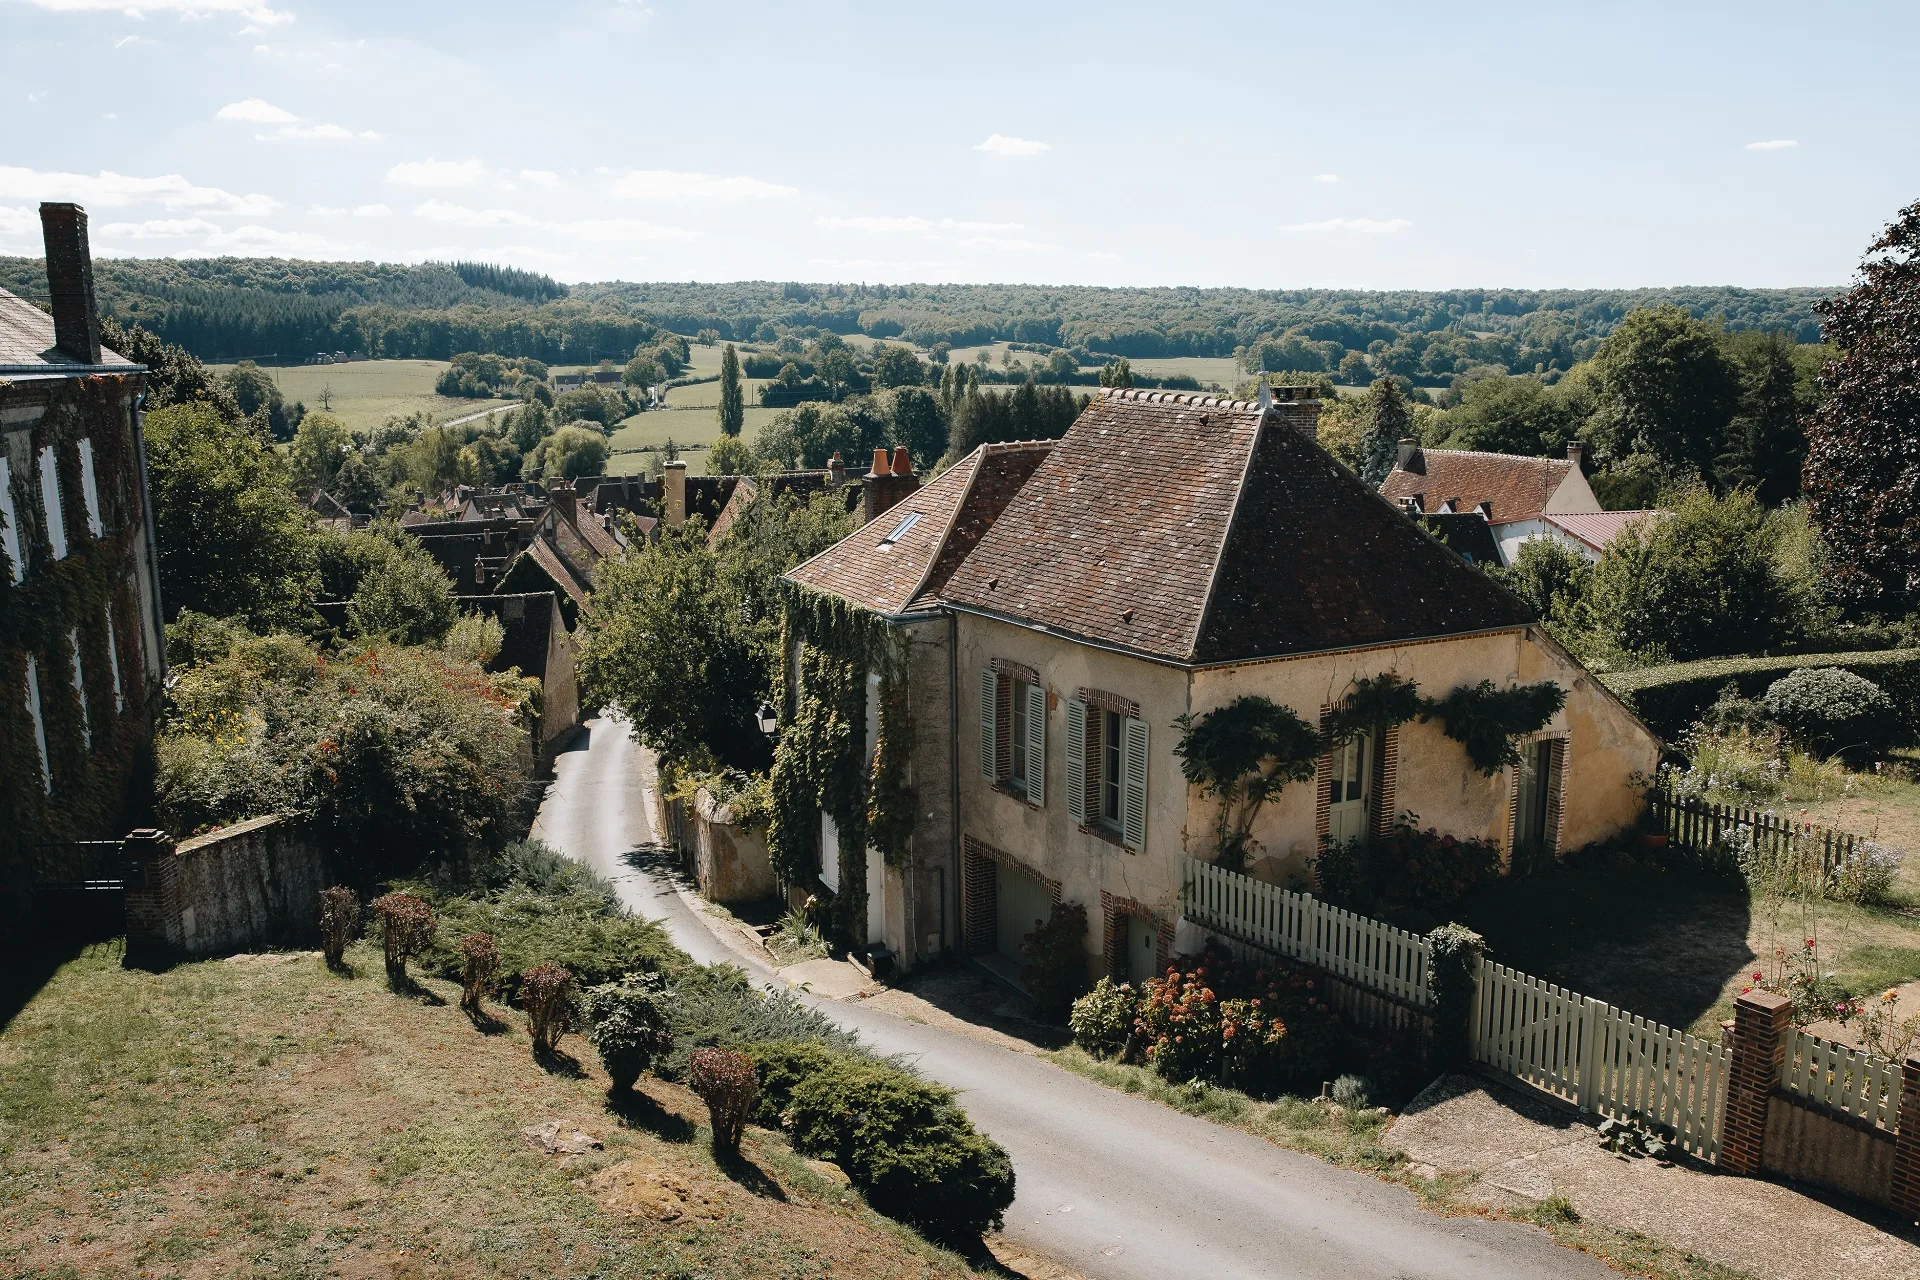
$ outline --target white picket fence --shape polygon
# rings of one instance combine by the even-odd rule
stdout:
[[[1421,1008],[1428,1006],[1427,973],[1431,954],[1427,942],[1418,935],[1333,906],[1307,895],[1291,892],[1197,860],[1183,859],[1183,913],[1191,921],[1263,949],[1299,959],[1353,984]]]
[[[1790,1037],[1781,1082],[1782,1088],[1890,1131],[1897,1128],[1902,1076],[1897,1065],[1888,1060],[1796,1030]]]
[[[1639,1115],[1673,1128],[1681,1146],[1705,1160],[1718,1155],[1730,1063],[1727,1049],[1492,962],[1483,962],[1476,988],[1471,1040],[1473,1058],[1596,1115]]]

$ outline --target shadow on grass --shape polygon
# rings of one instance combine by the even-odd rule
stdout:
[[[743,1152],[723,1153],[716,1151],[714,1156],[717,1167],[736,1184],[758,1196],[783,1202],[789,1198],[775,1179]]]
[[[393,994],[416,1001],[429,1007],[445,1007],[447,1002],[444,998],[418,982],[409,974],[403,972],[397,975],[389,971],[387,984],[388,988]]]
[[[4,1032],[18,1014],[39,992],[62,966],[85,955],[120,955],[125,966],[125,942],[122,937],[96,941],[31,939],[0,946],[0,1032]]]
[[[470,1008],[463,1006],[463,1011],[474,1028],[483,1035],[494,1036],[504,1034],[510,1030],[510,1024],[488,1012],[483,1005]]]
[[[1553,870],[1525,878],[1498,880],[1468,895],[1451,914],[1486,937],[1490,959],[1679,1029],[1686,1029],[1715,1007],[1730,978],[1753,967],[1754,955],[1747,942],[1753,914],[1747,887],[1739,878],[1688,870],[1667,871],[1626,860],[1589,868]]]
[[[357,979],[360,975],[358,968],[344,958],[338,961],[327,960],[324,965],[330,973],[338,977],[349,980]]]
[[[550,1074],[572,1079],[587,1079],[588,1073],[581,1063],[570,1054],[558,1048],[544,1049],[536,1047],[533,1052],[534,1059],[539,1066]]]
[[[629,1126],[642,1129],[665,1141],[680,1144],[692,1142],[697,1134],[697,1126],[685,1118],[668,1110],[644,1092],[635,1089],[609,1092],[605,1104],[607,1109]]]

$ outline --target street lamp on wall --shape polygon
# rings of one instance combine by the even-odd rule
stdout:
[[[755,715],[756,724],[761,732],[771,739],[776,735],[778,728],[778,720],[776,712],[772,705],[768,702],[763,701]]]

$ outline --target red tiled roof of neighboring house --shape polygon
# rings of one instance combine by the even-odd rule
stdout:
[[[1093,400],[952,575],[942,594],[948,601],[1157,657],[1202,665],[1516,626],[1531,620],[1524,605],[1430,537],[1318,447],[1312,436],[1318,408],[1312,401],[1280,401],[1264,412],[1255,404],[1202,395],[1110,390]]]
[[[877,613],[896,614],[918,607],[932,607],[953,565],[966,554],[1051,447],[1051,442],[983,445],[835,545],[788,573],[788,579],[802,586],[831,593]]]
[[[1422,496],[1423,511],[1433,512],[1450,499],[1456,500],[1456,510],[1469,511],[1484,502],[1490,503],[1489,520],[1495,524],[1538,518],[1575,463],[1566,458],[1550,458],[1471,451],[1425,449],[1414,454],[1411,471],[1396,467],[1381,484],[1381,493],[1397,505],[1416,495]]]
[[[1544,519],[1597,552],[1604,552],[1614,539],[1630,525],[1646,518],[1660,516],[1660,511],[1635,510],[1547,515]]]
[[[537,537],[522,554],[538,566],[553,583],[569,597],[576,606],[584,605],[589,586],[562,558],[549,540]],[[508,576],[502,580],[502,586],[517,582],[516,576],[510,568]]]
[[[572,523],[581,538],[593,551],[597,558],[605,558],[619,555],[624,547],[619,535],[612,530],[610,519],[582,511]]]

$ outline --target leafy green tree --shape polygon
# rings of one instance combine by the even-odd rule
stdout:
[[[623,374],[623,382],[627,385],[644,389],[665,381],[667,377],[656,360],[646,355],[637,355],[627,362]],[[569,397],[575,393],[568,392]]]
[[[1600,388],[1594,434],[1603,454],[1611,459],[1644,452],[1666,465],[1686,467],[1701,478],[1709,477],[1739,400],[1739,378],[1723,347],[1723,332],[1718,325],[1698,320],[1674,304],[1631,311],[1601,345],[1593,360]]]
[[[1591,563],[1583,556],[1555,538],[1537,537],[1524,542],[1512,566],[1488,568],[1488,573],[1525,601],[1542,621],[1564,620],[1576,617],[1589,592],[1593,572]]]
[[[425,496],[435,499],[460,481],[459,466],[460,441],[453,433],[444,428],[433,427],[419,433],[407,451],[406,466],[409,477]]]
[[[1121,357],[1101,368],[1099,385],[1104,388],[1131,389],[1134,384],[1129,362],[1127,358]]]
[[[598,432],[581,426],[569,425],[540,441],[526,460],[527,477],[546,481],[603,475],[609,454],[605,437]]]
[[[1460,405],[1444,415],[1449,447],[1511,454],[1534,455],[1561,454],[1577,432],[1565,405],[1537,377],[1487,377],[1466,384]]]
[[[872,385],[878,389],[924,385],[927,379],[927,366],[906,346],[890,343],[877,346],[873,360]]]
[[[707,469],[709,475],[751,475],[757,471],[755,452],[736,435],[723,434],[713,445],[707,456]]]
[[[340,420],[324,413],[306,415],[297,429],[289,453],[288,462],[294,492],[303,499],[318,489],[328,487],[353,449],[352,437]]]
[[[898,388],[881,396],[894,441],[907,446],[916,466],[924,470],[929,468],[946,452],[949,437],[947,415],[939,398],[926,388],[916,386]]]
[[[738,438],[744,426],[744,396],[739,358],[733,344],[728,343],[722,353],[720,381],[719,422],[721,434]]]
[[[588,386],[564,393],[556,398],[554,414],[562,422],[589,420],[598,424],[603,430],[608,431],[626,416],[626,405],[620,397],[608,394],[596,386]]]
[[[1726,347],[1740,382],[1739,410],[1728,426],[1723,451],[1714,466],[1721,485],[1752,488],[1763,505],[1774,507],[1799,496],[1807,443],[1803,417],[1812,410],[1815,397],[1795,344],[1781,332],[1747,332],[1728,335]]]
[[[376,512],[380,509],[384,496],[384,491],[378,478],[358,451],[349,451],[332,481],[330,493],[351,512],[367,514]]]
[[[841,345],[826,353],[824,358],[816,362],[816,374],[825,383],[831,399],[838,401],[857,391],[865,389],[865,379],[861,376],[852,355]]]
[[[1848,609],[1897,616],[1920,607],[1920,484],[1915,463],[1920,457],[1920,293],[1920,201],[1905,207],[1869,248],[1855,285],[1846,292],[1819,305],[1829,339],[1844,353],[1819,376],[1827,400],[1811,419],[1805,475],[1807,498],[1829,544],[1829,581],[1839,602]]]
[[[1361,463],[1360,478],[1370,485],[1378,486],[1395,465],[1399,439],[1413,434],[1413,412],[1397,381],[1390,377],[1381,377],[1372,384],[1366,404],[1367,425],[1357,447]]]
[[[394,530],[386,534],[363,534],[358,536],[378,539],[389,548],[364,571],[347,603],[349,630],[357,637],[405,645],[438,644],[457,620],[458,612],[451,580],[417,538]]]
[[[503,428],[503,434],[523,456],[529,453],[554,429],[554,419],[545,406],[530,402],[522,408],[508,413]]]
[[[271,451],[247,426],[231,422],[205,402],[188,402],[147,414],[145,432],[163,601],[172,613],[185,609],[218,617],[241,617],[257,628],[299,625],[317,588],[316,535],[311,519],[291,493]]]
[[[242,413],[251,418],[265,409],[272,438],[282,440],[287,439],[291,429],[283,396],[276,382],[252,360],[242,360],[224,375],[224,381],[233,394]]]
[[[509,439],[483,433],[461,449],[458,456],[458,473],[461,483],[479,486],[497,486],[520,478],[523,465],[522,455]]]
[[[146,393],[145,409],[150,413],[171,406],[199,402],[207,405],[223,420],[237,425],[245,418],[229,385],[206,370],[203,364],[183,347],[169,344],[136,324],[124,328],[108,316],[101,319],[103,345],[148,368],[144,381]]]

